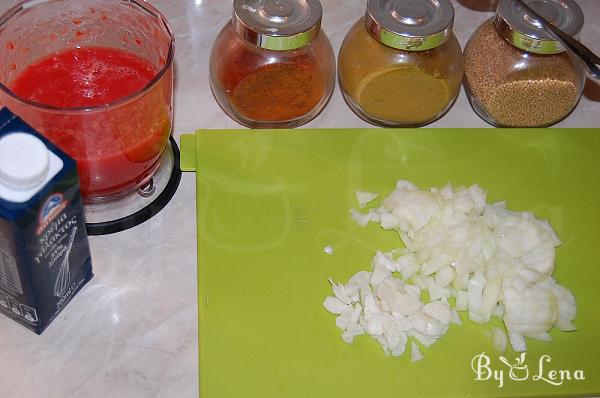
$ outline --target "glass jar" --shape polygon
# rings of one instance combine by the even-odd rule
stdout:
[[[475,32],[465,48],[465,86],[471,104],[476,113],[487,122],[498,127],[543,127],[551,125],[563,119],[573,110],[580,99],[585,81],[585,71],[579,63],[573,60],[563,47],[548,34],[535,19],[529,16],[512,0],[500,0],[495,17],[483,23]],[[528,5],[570,36],[577,36],[583,25],[583,13],[574,0],[524,0]]]
[[[449,0],[425,1],[369,0],[365,17],[360,19],[351,29],[344,40],[339,55],[339,80],[345,99],[354,112],[368,122],[384,126],[401,127],[418,126],[430,123],[445,113],[458,95],[463,74],[462,52],[459,44],[452,31],[455,10]]]
[[[166,19],[148,3],[117,0],[25,0],[0,17],[0,106],[6,106],[77,161],[82,194],[86,202],[112,201],[134,191],[148,182],[160,165],[170,136],[173,117],[173,77],[174,37]],[[104,102],[101,98],[107,88],[116,90],[116,99]],[[139,87],[132,89],[130,82],[137,81],[138,73],[145,73]],[[124,61],[118,65],[110,64],[114,57]],[[79,84],[77,92],[69,88]]]
[[[252,128],[281,128],[296,127],[309,121],[323,109],[331,95],[335,84],[335,62],[333,50],[326,34],[321,29],[322,7],[318,0],[235,0],[233,18],[220,32],[212,48],[210,59],[210,81],[213,94],[224,111],[237,122]]]

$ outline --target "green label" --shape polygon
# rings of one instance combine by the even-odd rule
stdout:
[[[448,36],[445,31],[441,32],[437,34],[425,37],[410,37],[404,36],[382,29],[380,33],[379,41],[388,46],[398,49],[409,51],[425,51],[439,46],[445,43]]]
[[[513,31],[511,38],[511,43],[520,49],[531,52],[541,54],[554,54],[562,52],[563,50],[559,43],[553,40],[543,40],[535,39],[520,33],[521,32]]]

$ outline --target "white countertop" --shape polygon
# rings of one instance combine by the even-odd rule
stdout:
[[[168,397],[189,398],[198,396],[195,199],[194,174],[184,174],[178,193],[172,202],[157,216],[143,225],[115,235],[90,238],[95,277],[66,308],[41,337],[0,315],[0,398],[132,397]],[[208,82],[208,57],[211,45],[218,32],[230,17],[232,1],[212,0],[153,0],[154,4],[168,17],[177,36],[175,136],[201,128],[242,128],[223,113],[212,96]],[[324,11],[323,26],[337,52],[348,29],[364,12],[365,0],[322,0]],[[556,127],[600,127],[600,86],[588,82],[584,95],[576,110]],[[350,111],[337,88],[325,111],[305,127],[365,127],[369,126]],[[475,28],[492,13],[469,8],[473,3],[481,6],[489,0],[453,0],[456,7],[455,33],[463,46]],[[471,110],[463,90],[451,111],[428,127],[490,127]],[[578,0],[585,14],[586,22],[581,39],[593,50],[600,54],[600,2],[596,0]],[[16,0],[0,0],[0,12],[14,4]]]

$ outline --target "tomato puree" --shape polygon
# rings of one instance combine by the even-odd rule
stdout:
[[[42,59],[28,66],[11,84],[11,89],[19,96],[46,105],[62,109],[55,112],[43,112],[42,116],[29,115],[37,128],[64,151],[77,160],[83,194],[87,196],[109,196],[135,186],[154,171],[170,133],[171,119],[171,87],[166,84],[156,84],[141,95],[112,106],[102,107],[141,91],[159,72],[147,61],[127,51],[111,48],[92,47],[68,50]],[[95,108],[87,111],[75,111],[67,108],[87,108]]]

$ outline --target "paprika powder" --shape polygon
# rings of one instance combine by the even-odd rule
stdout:
[[[234,17],[222,30],[213,45],[210,64],[211,89],[221,107],[236,121],[250,127],[283,128],[299,126],[314,118],[323,108],[331,95],[335,82],[335,64],[333,50],[327,37],[320,27],[322,9],[318,0],[310,1],[286,0],[267,2],[254,0],[239,0],[234,2]]]

